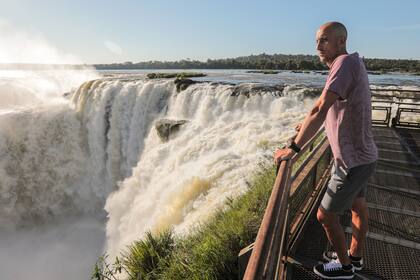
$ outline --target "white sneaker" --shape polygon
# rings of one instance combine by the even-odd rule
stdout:
[[[334,251],[324,251],[322,256],[325,261],[329,262],[333,260],[338,260],[338,256],[336,252]],[[363,258],[362,258],[358,261],[356,261],[351,258],[350,259],[352,264],[355,270],[358,271],[362,270],[363,266]],[[350,252],[351,251],[347,250],[347,253],[350,257]]]
[[[315,274],[319,276],[324,279],[353,279],[354,277],[354,267],[352,266],[350,270],[343,270],[342,265],[338,260],[331,260],[333,261],[323,264],[321,264],[314,266],[313,270]]]

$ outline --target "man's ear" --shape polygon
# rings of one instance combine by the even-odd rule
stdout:
[[[346,44],[346,40],[345,36],[339,36],[338,39],[339,44],[341,45],[345,45]]]

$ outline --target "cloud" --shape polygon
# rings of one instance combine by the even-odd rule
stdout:
[[[0,49],[0,63],[30,63],[53,64],[79,64],[83,62],[72,54],[64,53],[51,45],[43,35],[42,33],[31,30],[30,31],[24,30],[15,26],[5,19],[0,18],[0,36],[1,40]]]
[[[111,52],[117,55],[122,55],[123,53],[123,51],[121,47],[116,43],[112,41],[106,40],[104,43],[105,47]]]

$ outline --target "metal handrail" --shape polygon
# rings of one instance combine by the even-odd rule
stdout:
[[[278,252],[274,252],[273,250],[279,249],[279,246],[274,246],[273,242],[278,242],[280,233],[279,224],[278,224],[280,216],[286,216],[280,212],[285,211],[284,202],[287,191],[287,186],[291,187],[287,179],[288,174],[290,170],[290,160],[281,161],[279,170],[264,216],[258,232],[252,253],[243,279],[259,279],[272,278],[274,265],[277,263],[276,256],[278,256]]]
[[[371,100],[371,103],[386,103],[390,105],[394,104],[399,105],[416,106],[420,106],[420,104],[419,103],[407,102],[401,102],[390,100],[384,100],[374,99],[376,100]]]
[[[308,150],[312,151],[311,157],[321,144],[326,141],[325,136],[319,145],[314,149],[314,142],[323,134],[323,128],[312,137],[310,141],[301,148],[301,153],[295,155],[290,159],[281,161],[275,182],[257,236],[243,279],[251,280],[258,279],[281,279],[283,276],[285,262],[283,258],[287,245],[287,238],[288,232],[287,227],[287,223],[290,189],[293,178],[291,176],[293,164]],[[308,161],[304,161],[303,165]]]
[[[405,92],[416,93],[420,93],[420,90],[401,89],[386,89],[374,88],[370,88],[371,91],[380,92]]]
[[[387,99],[392,99],[391,102],[395,103],[393,99],[402,100],[407,99],[416,100],[416,101],[420,100],[420,96],[416,95],[420,94],[420,90],[397,89],[373,89],[371,88],[370,90],[372,94],[372,97],[378,98],[376,97]],[[385,94],[388,93],[390,94]],[[376,100],[371,100],[374,101]]]

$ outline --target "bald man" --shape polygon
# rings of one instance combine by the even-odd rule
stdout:
[[[371,124],[372,117],[371,106],[371,97],[367,73],[363,62],[357,53],[348,54],[346,49],[347,31],[344,25],[338,22],[328,22],[320,27],[316,34],[317,49],[320,60],[329,67],[329,74],[321,95],[303,122],[295,139],[290,141],[285,149],[277,150],[273,156],[277,165],[282,159],[289,158],[300,151],[300,149],[318,130],[324,124],[326,132],[333,154],[334,162],[328,187],[317,212],[317,219],[322,225],[331,244],[335,251],[324,252],[322,257],[327,263],[314,266],[314,272],[321,277],[327,279],[353,279],[355,270],[361,270],[363,265],[362,254],[368,228],[368,211],[365,197],[368,178],[373,174],[377,158],[377,149],[373,139]],[[344,231],[339,222],[339,215],[351,208],[352,216],[352,241],[349,249],[347,249]]]

